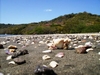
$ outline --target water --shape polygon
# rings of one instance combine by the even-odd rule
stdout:
[[[6,37],[8,35],[6,34],[0,34],[0,37]]]
[[[15,36],[11,34],[0,34],[0,37],[4,37],[11,36]]]

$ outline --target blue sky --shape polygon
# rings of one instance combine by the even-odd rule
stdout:
[[[0,0],[0,23],[2,23],[9,24],[7,23],[14,24],[30,23],[34,22],[47,21],[48,21],[58,17],[62,15],[73,13],[77,13],[86,11],[87,12],[94,14],[100,15],[100,0]]]

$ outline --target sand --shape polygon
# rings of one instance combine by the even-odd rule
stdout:
[[[100,52],[100,44],[96,43],[96,41],[92,39],[91,40],[89,39],[85,39],[85,41],[90,41],[94,43],[95,43],[96,47],[93,51],[89,51],[88,53],[84,54],[79,54],[75,53],[75,51],[74,47],[67,49],[69,50],[56,49],[58,50],[53,50],[52,53],[46,53],[52,58],[47,60],[42,60],[42,56],[46,54],[41,53],[43,52],[41,51],[48,50],[48,48],[46,44],[39,44],[38,41],[44,40],[42,39],[46,37],[43,35],[41,39],[39,35],[38,36],[39,39],[38,40],[35,36],[35,40],[32,39],[34,39],[32,35],[23,35],[25,36],[19,35],[22,37],[27,37],[29,40],[29,37],[31,37],[31,41],[35,41],[35,44],[30,44],[24,47],[22,45],[12,41],[12,38],[14,37],[7,37],[10,38],[10,42],[5,45],[3,45],[5,49],[6,48],[10,45],[15,45],[19,48],[16,50],[23,49],[27,49],[29,53],[29,54],[24,55],[20,56],[21,58],[26,60],[26,63],[20,65],[14,64],[16,65],[10,64],[7,63],[12,60],[6,60],[7,55],[8,56],[5,52],[4,49],[0,49],[0,73],[3,73],[5,75],[34,75],[34,71],[37,65],[46,65],[50,68],[54,70],[54,72],[58,75],[100,75],[100,55],[97,53]],[[54,68],[51,68],[49,65],[49,63],[52,61],[56,61],[58,64],[58,66]],[[63,52],[65,54],[63,58],[55,57],[56,54],[60,52]],[[5,38],[1,37],[3,38],[0,38],[0,42],[3,41],[5,41]],[[67,37],[64,35],[65,36],[61,35],[57,35],[58,38],[58,36],[63,37]],[[51,37],[55,35],[50,36],[48,37]],[[13,36],[16,37],[20,37],[18,36]],[[50,40],[52,38],[49,38],[49,39]],[[49,35],[45,35],[47,36]],[[100,40],[99,38],[98,40]],[[78,44],[80,44],[79,42]],[[47,41],[47,38],[46,39]]]

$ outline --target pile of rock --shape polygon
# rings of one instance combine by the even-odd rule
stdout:
[[[11,61],[7,64],[19,64],[17,65],[21,64],[26,63],[26,60],[23,59],[19,57],[19,56],[23,55],[28,54],[28,50],[24,49],[20,50],[17,50],[17,46],[11,45],[10,45],[4,50],[6,50],[6,54],[10,55],[5,59],[7,60],[11,60],[12,59],[14,61]]]

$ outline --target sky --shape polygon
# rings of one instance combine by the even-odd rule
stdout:
[[[44,21],[48,21],[58,17],[61,16],[73,13],[77,13],[86,11],[87,12],[94,14],[100,15],[100,0],[0,0],[0,23],[11,24],[20,24],[39,22]]]

